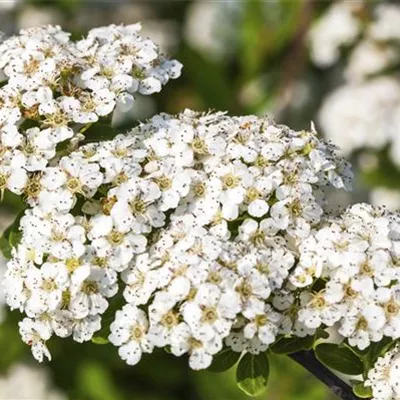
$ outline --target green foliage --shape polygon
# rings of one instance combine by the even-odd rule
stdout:
[[[268,382],[269,372],[269,362],[266,353],[261,353],[257,355],[246,353],[240,360],[236,372],[236,379],[238,387],[245,393],[250,396],[257,396],[265,391]]]
[[[370,387],[365,387],[363,382],[361,382],[353,385],[353,391],[356,396],[360,398],[371,398],[372,396],[372,391]]]
[[[347,345],[347,347],[363,361],[365,367],[364,370],[367,371],[374,365],[378,358],[382,356],[390,350],[394,346],[396,342],[389,338],[385,337],[379,342],[371,343],[369,347],[364,350],[359,350],[358,348]]]
[[[214,355],[212,365],[207,369],[212,372],[220,373],[226,371],[233,367],[236,364],[240,357],[240,353],[232,351],[230,348],[227,347],[223,349],[215,356]]]
[[[370,187],[385,187],[393,189],[398,189],[400,180],[400,171],[397,166],[393,163],[389,157],[387,148],[386,149],[377,153],[377,165],[373,168],[362,171],[361,176],[363,183]]]
[[[185,76],[191,82],[206,108],[213,108],[221,110],[231,110],[235,107],[232,103],[234,96],[232,84],[224,67],[209,60],[193,49],[188,46],[184,46],[179,57],[180,61],[185,65]]]
[[[0,372],[2,373],[6,372],[8,368],[12,363],[21,358],[26,354],[27,346],[20,340],[18,330],[18,313],[13,312],[8,314],[5,322],[2,323],[0,329],[0,347],[1,351],[0,364]]]
[[[362,360],[352,351],[346,347],[341,347],[335,344],[329,343],[323,343],[315,347],[315,354],[318,360],[327,367],[348,375],[361,375],[364,371],[364,365]]]
[[[21,239],[22,235],[19,229],[20,220],[24,214],[24,211],[21,211],[17,216],[13,223],[5,230],[0,238],[0,250],[3,255],[6,259],[10,259],[11,255],[12,249],[18,245]]]
[[[78,384],[80,387],[80,391],[83,395],[85,399],[92,400],[121,400],[122,398],[119,390],[113,381],[109,369],[106,364],[95,363],[91,361],[84,363],[80,366],[80,370],[78,375]]]
[[[282,338],[273,344],[270,348],[271,351],[276,354],[289,354],[297,352],[303,350],[308,350],[312,348],[314,340],[314,336],[307,336],[303,338],[294,337],[286,338],[287,337]]]
[[[84,129],[83,133],[85,137],[83,144],[95,142],[100,142],[110,140],[114,138],[118,133],[111,125],[111,123],[97,123],[94,125],[88,126]]]

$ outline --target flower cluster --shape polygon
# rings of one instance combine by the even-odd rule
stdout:
[[[371,387],[374,400],[394,400],[400,397],[400,365],[399,348],[397,344],[396,346],[381,357],[379,357],[373,367],[368,373],[368,378],[365,382],[365,387]]]
[[[160,114],[109,140],[80,143],[91,125],[112,114],[116,107],[131,107],[134,93],[151,94],[180,73],[181,64],[164,58],[154,43],[139,36],[140,24],[93,29],[84,39],[73,43],[59,27],[47,27],[28,30],[0,44],[0,66],[6,82],[0,89],[0,189],[22,194],[27,205],[10,234],[12,250],[3,281],[4,295],[8,306],[25,314],[19,325],[22,340],[30,346],[37,361],[52,357],[46,344],[52,336],[71,337],[77,342],[107,340],[117,347],[120,357],[130,365],[138,364],[143,355],[161,347],[176,356],[187,355],[191,369],[209,368],[214,356],[226,347],[235,352],[258,354],[285,336],[306,337],[328,328],[357,355],[385,337],[394,341],[400,338],[400,216],[365,204],[353,205],[338,216],[328,215],[324,193],[327,188],[350,190],[352,177],[349,163],[337,155],[337,147],[318,139],[313,124],[310,131],[296,131],[262,116],[231,117],[222,112],[201,113],[187,110],[177,115]],[[390,353],[377,362],[367,381],[377,400],[397,397],[396,353]],[[394,375],[395,381],[385,378]]]
[[[369,4],[361,0],[351,2],[343,1],[336,2],[329,7],[327,11],[315,24],[309,34],[311,55],[313,62],[321,67],[329,67],[339,60],[341,49],[355,45],[351,52],[349,61],[345,73],[347,79],[355,81],[364,79],[371,75],[394,65],[398,62],[398,55],[396,49],[400,36],[399,22],[400,18],[400,8],[395,4],[383,4],[377,3]],[[343,29],[337,30],[339,24]]]
[[[400,103],[399,90],[400,84],[396,73],[400,60],[398,50],[400,39],[400,8],[398,4],[370,3],[363,1],[340,1],[333,4],[310,31],[311,57],[314,63],[322,67],[329,67],[339,60],[341,47],[347,47],[349,56],[345,58],[344,83],[326,97],[319,114],[319,121],[326,136],[341,148],[342,154],[348,155],[355,151],[362,149],[382,150],[388,147],[391,160],[398,166],[400,157],[400,137],[398,133],[400,125]],[[336,28],[340,25],[341,29]]]
[[[278,334],[305,330],[284,311],[285,301],[278,295],[295,263],[297,246],[318,226],[324,212],[323,189],[328,186],[348,189],[351,182],[350,166],[335,154],[335,147],[318,140],[314,132],[296,131],[259,117],[230,117],[222,113],[200,114],[188,110],[176,116],[160,114],[125,135],[119,135],[112,141],[88,144],[61,158],[57,164],[47,167],[37,179],[38,194],[28,199],[30,207],[20,221],[22,239],[9,263],[4,283],[7,303],[28,315],[20,324],[20,333],[38,360],[49,355],[45,342],[54,334],[63,337],[72,335],[76,341],[90,340],[101,325],[101,317],[107,310],[111,298],[124,298],[127,304],[117,312],[108,339],[118,347],[120,356],[130,364],[138,363],[143,353],[151,352],[154,347],[169,347],[174,355],[189,353],[191,368],[206,368],[225,343],[236,351],[260,352],[273,342]]]
[[[76,42],[70,41],[68,33],[62,31],[60,27],[47,26],[22,30],[19,35],[5,39],[0,45],[0,70],[4,82],[0,90],[0,193],[7,189],[20,195],[34,196],[38,194],[37,183],[38,176],[55,156],[57,151],[73,146],[84,137],[83,132],[100,119],[111,115],[116,107],[128,109],[132,106],[134,92],[146,95],[160,91],[170,78],[177,78],[180,74],[181,64],[173,60],[167,60],[152,41],[140,36],[140,24],[126,26],[114,26],[92,29],[85,38]]]
[[[339,333],[352,346],[364,350],[373,342],[380,342],[384,336],[394,339],[400,338],[400,292],[398,264],[400,259],[400,216],[376,209],[366,204],[359,204],[351,207],[338,218],[333,218],[309,236],[300,246],[300,260],[289,279],[292,285],[298,288],[313,285],[311,292],[305,291],[300,294],[299,300],[298,319],[310,329],[315,329],[321,326],[335,326]]]

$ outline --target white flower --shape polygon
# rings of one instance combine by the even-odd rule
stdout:
[[[138,178],[132,179],[122,184],[115,191],[111,191],[111,195],[115,194],[118,199],[111,209],[110,213],[114,220],[117,228],[123,231],[131,230],[135,233],[148,233],[153,227],[158,228],[164,225],[165,216],[154,203],[160,197],[161,193],[159,187],[154,182]]]
[[[274,220],[276,226],[280,229],[288,229],[289,233],[296,237],[306,238],[310,231],[310,226],[314,225],[318,223],[323,213],[322,207],[316,202],[315,198],[311,195],[304,194],[299,197],[291,197],[280,200],[271,207],[271,215]]]
[[[146,304],[151,296],[158,286],[159,282],[159,271],[153,267],[157,266],[157,262],[154,262],[147,253],[136,256],[130,268],[126,270],[122,273],[122,278],[126,285],[123,294],[127,302],[136,305]]]
[[[99,267],[92,267],[86,270],[86,275],[81,274],[74,279],[70,288],[71,298],[69,304],[69,308],[70,310],[76,318],[84,318],[89,315],[103,314],[108,306],[107,297],[112,297],[117,293],[118,287],[116,282],[117,278],[115,272],[112,274]]]
[[[59,305],[62,299],[62,292],[67,289],[69,285],[69,278],[67,272],[61,268],[56,264],[46,262],[41,266],[40,270],[34,267],[32,267],[27,270],[26,277],[24,282],[31,295],[28,300],[25,308],[28,316],[32,316],[43,313],[48,310],[51,311],[56,309]]]
[[[271,305],[256,301],[256,307],[248,310],[245,315],[249,320],[246,324],[243,331],[245,338],[250,340],[257,336],[262,343],[268,345],[274,342],[279,330],[279,325],[281,321],[282,317],[278,312],[274,311]]]
[[[318,65],[325,67],[329,66],[338,60],[340,53],[339,51],[341,46],[348,45],[352,43],[356,38],[361,28],[361,21],[359,21],[355,12],[358,7],[362,7],[362,2],[349,3],[345,1],[341,1],[330,6],[328,10],[315,24],[312,28],[310,35],[311,55],[314,62]],[[340,26],[343,28],[338,30],[336,26]]]
[[[129,365],[136,365],[140,360],[143,353],[151,353],[153,349],[153,344],[147,339],[148,323],[146,315],[143,311],[132,305],[127,304],[121,310],[117,311],[115,321],[110,325],[111,331],[109,339],[114,345],[119,347],[118,353],[123,360]]]
[[[186,353],[189,353],[189,365],[192,369],[197,370],[204,369],[210,366],[212,362],[212,356],[219,352],[222,348],[222,341],[217,339],[206,342],[194,338],[191,330],[188,325],[184,323],[180,323],[173,331],[171,334],[171,353],[177,356],[180,356]]]
[[[202,341],[206,341],[222,339],[228,335],[234,319],[240,310],[240,301],[236,293],[231,290],[224,293],[215,285],[208,283],[203,283],[199,288],[193,301],[186,304],[183,308],[183,316],[184,320],[190,327],[193,333],[194,338]]]
[[[365,386],[371,387],[374,400],[394,400],[400,395],[399,378],[399,371],[400,369],[398,353],[398,347],[397,345],[388,351],[382,356],[378,358],[373,367],[368,373],[368,378],[365,382]]]
[[[113,227],[113,221],[111,217],[103,215],[97,215],[90,220],[91,230],[89,234],[90,239],[92,239],[92,244],[98,256],[103,257],[108,259],[109,265],[117,271],[121,271],[126,268],[135,254],[140,254],[145,250],[147,241],[144,236],[131,233],[122,232]]]
[[[28,344],[31,348],[32,353],[35,359],[42,362],[45,357],[51,360],[51,356],[49,351],[45,343],[51,337],[52,333],[47,327],[47,326],[39,321],[28,318],[24,318],[19,324],[19,330],[23,341]]]
[[[26,185],[28,180],[28,176],[26,171],[22,168],[18,166],[18,167],[13,168],[9,166],[0,166],[0,194],[2,195],[7,188],[12,192],[16,194],[22,194],[23,190]]]

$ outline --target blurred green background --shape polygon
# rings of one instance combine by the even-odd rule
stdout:
[[[19,29],[42,24],[58,24],[78,38],[93,27],[115,23],[131,23],[142,21],[143,33],[159,43],[166,53],[180,60],[184,66],[181,78],[170,82],[160,94],[137,98],[131,119],[144,119],[160,111],[177,112],[187,107],[198,110],[216,109],[225,110],[232,114],[269,114],[278,121],[297,129],[309,129],[311,119],[318,124],[317,113],[329,93],[343,83],[343,69],[350,49],[345,50],[333,64],[323,68],[316,66],[310,57],[308,38],[310,29],[332,7],[333,1],[258,1],[206,1],[156,0],[128,1],[50,0],[46,1],[0,0],[0,28],[8,34],[16,33]],[[0,327],[0,399],[133,400],[242,400],[248,398],[236,388],[233,370],[223,374],[190,371],[184,358],[178,359],[161,352],[146,357],[138,366],[128,367],[120,360],[115,349],[111,345],[77,344],[69,340],[51,342],[52,362],[39,366],[32,361],[29,349],[20,341],[17,326],[19,314],[4,311],[3,322]],[[272,359],[269,389],[260,399],[284,400],[335,399],[334,395],[304,370],[285,357]],[[387,185],[397,190],[400,184],[393,183],[400,173],[388,160],[384,148],[374,154],[375,169],[368,175],[359,167],[360,150],[348,155],[355,162],[357,176],[369,175],[367,179],[361,179],[352,197],[330,198],[331,205],[367,199],[371,187],[386,181]],[[0,229],[4,229],[21,207],[18,198],[7,195],[0,207]],[[375,7],[379,2],[368,1],[366,7]]]

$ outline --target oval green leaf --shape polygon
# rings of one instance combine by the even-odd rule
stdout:
[[[236,364],[240,357],[241,353],[235,352],[228,347],[221,350],[218,354],[213,357],[213,361],[211,365],[208,369],[208,371],[213,372],[220,373],[228,370]]]
[[[365,387],[363,382],[361,382],[354,385],[353,386],[353,391],[356,396],[360,398],[371,398],[373,395],[371,387]]]
[[[24,214],[26,210],[22,210],[17,216],[14,221],[3,233],[0,238],[0,250],[3,255],[6,259],[11,259],[12,255],[12,249],[19,244],[21,240],[22,234],[19,229],[20,221]]]
[[[348,375],[358,375],[364,373],[364,368],[362,360],[355,354],[349,349],[344,347],[339,347],[338,345],[330,343],[323,343],[315,347],[315,354],[318,360],[327,367]]]
[[[246,394],[249,396],[257,396],[261,394],[265,391],[268,382],[269,372],[269,362],[266,353],[261,353],[257,355],[246,353],[240,360],[239,364],[236,371],[236,379],[238,387]]]
[[[314,336],[308,336],[303,338],[293,337],[287,338],[283,338],[279,340],[270,347],[271,351],[276,354],[291,354],[303,350],[308,350],[312,348],[314,340]]]
[[[96,336],[91,339],[91,341],[95,344],[102,345],[107,344],[109,343],[108,339],[100,336]]]

